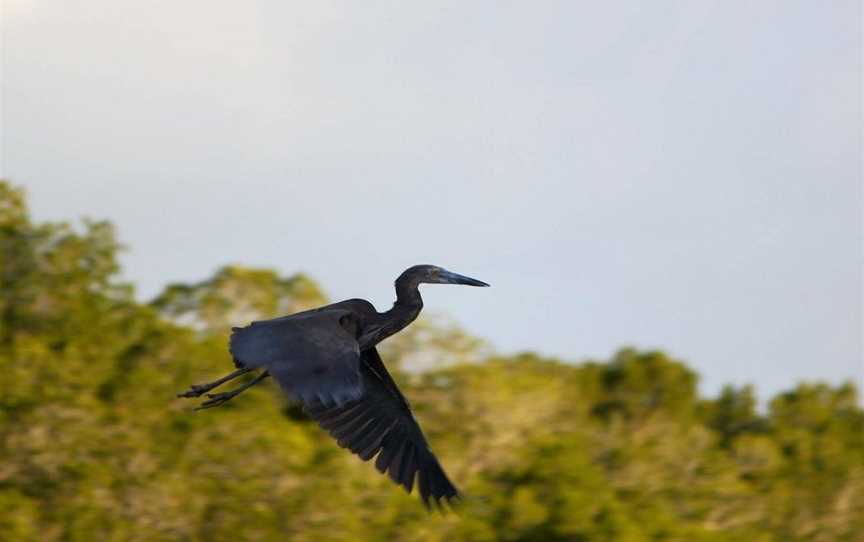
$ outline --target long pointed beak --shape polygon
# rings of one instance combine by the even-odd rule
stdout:
[[[490,285],[482,281],[462,275],[448,271],[444,271],[440,273],[441,283],[475,286],[478,287],[489,287]]]

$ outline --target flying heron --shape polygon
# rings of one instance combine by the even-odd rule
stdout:
[[[213,382],[192,386],[178,397],[199,397],[206,393],[209,398],[197,408],[204,409],[219,406],[271,375],[290,398],[301,402],[304,410],[343,447],[367,461],[376,456],[375,467],[411,493],[416,476],[420,497],[427,508],[432,498],[439,507],[442,498],[450,502],[459,498],[459,493],[432,452],[406,398],[402,394],[386,369],[376,349],[377,344],[404,328],[417,318],[423,306],[418,286],[423,283],[456,284],[486,287],[487,283],[431,265],[417,265],[406,270],[395,281],[397,300],[389,311],[379,313],[370,302],[360,299],[351,299],[304,312],[268,320],[254,322],[243,328],[231,328],[230,349],[237,370]],[[262,370],[254,379],[231,391],[212,394],[207,392],[237,377],[258,369]]]

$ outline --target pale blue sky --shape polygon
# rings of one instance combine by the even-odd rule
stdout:
[[[336,298],[360,296],[389,308],[394,276],[413,263],[435,263],[492,283],[494,288],[425,287],[426,308],[451,316],[504,352],[531,349],[573,360],[607,356],[623,345],[665,349],[700,371],[705,392],[715,393],[724,382],[756,382],[763,397],[803,379],[862,379],[862,18],[860,2],[503,2],[69,1],[4,0],[3,9],[3,174],[28,189],[37,219],[89,216],[114,220],[131,251],[124,257],[125,273],[148,298],[169,281],[198,281],[228,261],[311,273]]]

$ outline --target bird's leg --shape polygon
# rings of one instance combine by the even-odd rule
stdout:
[[[199,397],[205,393],[231,380],[251,371],[251,369],[241,368],[229,374],[212,382],[198,385],[192,384],[189,390],[177,395],[178,397],[189,398]]]
[[[268,371],[264,371],[258,375],[252,380],[233,390],[227,392],[212,394],[206,394],[209,399],[196,408],[195,410],[199,410],[216,407],[221,405],[238,395],[247,389],[255,385],[264,379],[270,376]]]

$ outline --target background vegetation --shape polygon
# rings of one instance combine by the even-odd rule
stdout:
[[[864,416],[852,385],[805,384],[773,398],[760,410],[751,387],[729,388],[713,400],[697,395],[697,374],[662,352],[621,351],[610,360],[573,364],[528,354],[504,357],[488,353],[480,342],[452,327],[425,320],[387,343],[385,359],[393,367],[443,463],[468,497],[458,514],[427,514],[421,504],[340,448],[267,384],[218,409],[193,413],[190,403],[173,397],[189,384],[223,374],[231,366],[225,347],[227,327],[324,303],[327,297],[310,277],[282,277],[273,271],[229,265],[200,283],[171,285],[149,305],[135,302],[131,286],[118,281],[117,242],[111,224],[89,221],[80,226],[33,223],[20,190],[0,184],[0,541],[334,540],[519,540],[864,541]]]

